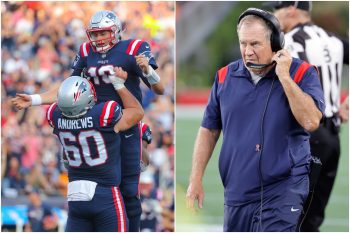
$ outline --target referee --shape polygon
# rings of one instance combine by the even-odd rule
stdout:
[[[325,100],[325,117],[320,125],[319,129],[311,133],[310,143],[312,155],[320,158],[322,165],[322,169],[315,187],[314,194],[310,207],[305,217],[301,221],[301,231],[315,232],[318,231],[324,219],[325,209],[329,199],[334,183],[337,171],[340,154],[340,150],[339,133],[340,123],[347,121],[347,115],[340,112],[343,109],[349,109],[340,106],[341,82],[343,64],[349,64],[349,52],[348,40],[344,40],[326,31],[322,28],[312,23],[311,18],[312,1],[276,1],[263,4],[274,8],[274,13],[280,22],[282,29],[285,33],[285,48],[290,51],[291,55],[306,61],[318,67]]]

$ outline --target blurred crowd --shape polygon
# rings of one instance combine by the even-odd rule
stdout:
[[[25,93],[29,94],[46,92],[54,83],[61,81],[70,75],[71,70],[70,66],[81,43],[88,41],[84,30],[90,18],[97,10],[112,10],[118,15],[123,23],[122,39],[137,38],[149,42],[159,67],[157,71],[163,81],[166,91],[165,96],[157,96],[145,86],[143,86],[145,116],[144,120],[152,129],[153,140],[148,149],[151,156],[151,163],[148,169],[140,177],[141,194],[143,209],[141,230],[150,231],[173,231],[174,191],[173,187],[174,171],[174,35],[175,26],[174,2],[76,2],[1,2],[2,19],[1,24],[1,85],[1,144],[1,173],[2,177],[1,192],[3,198],[17,198],[24,195],[29,187],[38,189],[42,197],[49,202],[50,197],[60,197],[65,198],[68,181],[67,172],[61,162],[62,149],[46,120],[45,115],[48,106],[34,107],[17,112],[10,103],[10,99],[18,93]],[[6,205],[3,200],[2,205]]]

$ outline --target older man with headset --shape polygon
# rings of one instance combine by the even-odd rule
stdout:
[[[286,39],[285,47],[293,56],[306,61],[318,67],[323,90],[325,98],[325,116],[319,128],[311,134],[310,142],[312,155],[318,157],[322,163],[322,168],[318,176],[313,176],[313,182],[315,186],[309,196],[308,201],[305,206],[305,216],[302,220],[300,225],[300,231],[313,232],[318,231],[325,218],[325,210],[329,200],[334,184],[337,172],[340,155],[340,140],[339,135],[340,123],[348,121],[348,102],[346,101],[341,105],[340,103],[342,70],[343,64],[349,64],[349,44],[348,39],[342,38],[334,34],[329,32],[312,22],[311,15],[312,5],[312,1],[275,1],[263,3],[264,5],[272,7],[275,15],[278,19],[284,32]]]
[[[223,140],[219,161],[219,169],[224,188],[224,231],[295,231],[304,203],[308,194],[309,185],[310,149],[309,142],[310,132],[318,128],[324,109],[323,94],[316,69],[307,63],[291,57],[288,51],[283,49],[284,37],[278,21],[271,13],[255,8],[249,8],[241,14],[238,20],[237,29],[242,59],[233,62],[218,70],[215,79],[194,148],[192,171],[187,192],[187,204],[189,208],[194,208],[196,200],[202,209],[204,194],[202,183],[202,178],[206,167],[222,130]]]

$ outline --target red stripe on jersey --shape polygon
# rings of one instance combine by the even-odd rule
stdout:
[[[120,205],[118,204],[118,200],[119,196],[118,195],[118,191],[117,187],[111,187],[112,191],[113,201],[116,213],[117,218],[118,226],[117,232],[121,232],[120,210]]]
[[[128,230],[127,227],[126,213],[125,206],[121,193],[122,192],[120,192],[118,187],[116,187],[118,196],[117,200],[118,198],[120,201],[120,205],[121,209],[120,214],[120,218],[121,224],[120,224],[122,229],[121,230],[125,232]]]
[[[134,49],[132,55],[136,55],[139,48],[143,42],[144,41],[139,40],[141,41],[136,42],[138,43],[136,44]]]
[[[305,62],[303,62],[298,68],[294,76],[294,79],[293,80],[298,84],[302,79],[304,74],[311,65]]]
[[[142,122],[141,121],[142,133],[143,134],[145,132],[148,126],[148,125]]]
[[[126,52],[128,55],[130,53],[132,46],[135,41],[136,40],[132,40],[129,44],[127,49]]]
[[[83,44],[81,44],[80,47],[80,52],[79,52],[81,57],[83,57]]]
[[[139,122],[138,125],[139,132],[140,148],[140,162],[142,159],[142,149],[143,145],[142,140],[142,124],[144,125],[146,125],[141,122]],[[138,180],[138,185],[137,194],[140,199],[140,177],[141,173],[139,173]]]
[[[224,83],[228,70],[228,66],[224,66],[226,67],[221,68],[218,72],[219,83],[221,84]]]
[[[81,57],[87,57],[90,49],[89,44],[86,42],[84,43],[80,46],[80,53]]]
[[[49,108],[47,112],[47,119],[49,123],[52,127],[54,127],[52,115],[53,115],[53,112],[57,104],[58,103],[53,103]]]
[[[114,110],[117,104],[118,103],[114,101],[112,104],[111,108],[110,109],[110,113],[107,120],[107,125],[111,125],[110,124],[115,112]]]
[[[101,112],[100,119],[100,127],[103,127],[104,125],[104,117],[106,113],[107,105],[108,107],[108,102],[106,102],[103,107],[102,114]]]
[[[86,47],[87,53],[88,55],[90,51],[90,48],[89,43],[86,43]]]

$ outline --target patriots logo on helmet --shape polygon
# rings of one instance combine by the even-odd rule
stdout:
[[[76,86],[78,86],[79,85],[78,89],[77,90],[74,94],[74,99],[73,103],[77,103],[76,102],[82,93],[83,94],[86,90],[87,92],[87,86],[85,82],[81,82],[80,86],[79,84],[77,81]]]
[[[108,18],[112,20],[115,20],[116,18],[116,17],[113,13],[109,13],[105,16]]]

